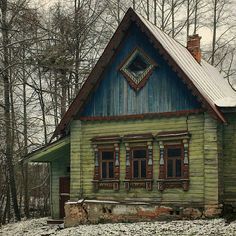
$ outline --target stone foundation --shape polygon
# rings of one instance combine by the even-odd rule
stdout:
[[[110,222],[133,222],[142,221],[161,220],[184,219],[196,219],[208,217],[217,217],[222,212],[218,206],[208,206],[208,208],[204,209],[188,207],[169,207],[165,206],[146,203],[139,202],[127,203],[121,203],[113,201],[82,200],[76,202],[67,202],[65,205],[65,227],[69,227],[76,226],[82,224],[92,224]]]

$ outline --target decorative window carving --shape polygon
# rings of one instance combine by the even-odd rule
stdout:
[[[93,146],[94,152],[94,177],[93,181],[94,187],[95,190],[104,189],[108,189],[119,190],[120,167],[120,137],[118,136],[107,136],[105,137],[96,137],[92,139]]]
[[[155,64],[141,49],[137,48],[128,56],[128,57],[122,65],[120,69],[120,70],[124,76],[127,80],[131,87],[137,90],[141,89],[145,84],[147,80],[151,74],[155,66]]]
[[[139,134],[137,135],[128,135],[124,136],[124,140],[126,149],[126,174],[124,184],[125,182],[125,189],[128,190],[131,188],[145,188],[148,190],[152,190],[153,178],[153,159],[152,146],[153,138],[152,134]]]
[[[176,188],[180,187],[187,191],[189,187],[189,160],[188,153],[190,134],[186,131],[178,131],[176,132],[162,132],[157,135],[157,139],[159,142],[160,157],[159,162],[159,170],[158,189],[162,191],[167,188]]]

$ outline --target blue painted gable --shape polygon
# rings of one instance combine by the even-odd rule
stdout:
[[[147,37],[139,29],[136,25],[132,25],[127,36],[124,40],[120,49],[105,70],[99,84],[96,89],[88,100],[80,116],[115,116],[137,114],[151,113],[174,112],[184,110],[198,109],[202,106],[186,87],[186,86],[170,67],[158,52],[152,45]],[[157,65],[143,88],[139,91],[135,91],[128,83],[119,70],[121,64],[129,55],[132,50],[137,47],[141,48]]]

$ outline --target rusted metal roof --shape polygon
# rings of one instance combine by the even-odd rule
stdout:
[[[103,72],[109,62],[115,54],[116,50],[120,45],[126,34],[126,32],[132,22],[135,22],[150,39],[154,46],[169,64],[172,68],[183,81],[191,91],[198,99],[202,104],[203,108],[207,109],[212,116],[222,122],[226,122],[224,116],[218,107],[231,107],[236,106],[236,95],[232,89],[215,68],[202,59],[200,65],[185,47],[173,39],[147,20],[130,8],[125,15],[122,21],[104,51],[102,55],[88,77],[79,93],[70,106],[68,110],[57,127],[52,138],[63,133],[75,115],[80,112],[89,96],[92,93],[100,79]]]

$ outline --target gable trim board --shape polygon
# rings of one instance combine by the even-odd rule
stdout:
[[[227,93],[230,89],[226,85],[222,86],[222,89],[226,88],[224,92],[220,92],[220,88],[219,83],[226,83],[225,81],[221,81],[215,86],[216,81],[206,80],[208,81],[203,81],[204,78],[212,78],[208,70],[211,66],[202,60],[201,65],[196,61],[187,49],[178,43],[142,17],[136,13],[130,8],[124,17],[110,41],[106,47],[102,55],[93,69],[76,97],[70,106],[68,110],[57,127],[52,137],[52,139],[59,135],[63,134],[71,121],[75,117],[78,112],[81,112],[90,94],[92,93],[100,79],[106,67],[122,43],[123,38],[127,35],[127,31],[132,22],[135,22],[148,37],[150,41],[171,67],[187,86],[192,93],[201,103],[203,108],[207,110],[214,118],[223,123],[227,123],[223,114],[215,102],[217,100],[221,101],[225,98]],[[180,51],[174,52],[184,57],[186,57],[184,61],[178,60],[175,55],[170,53],[175,49]],[[164,40],[169,41],[167,45],[163,46],[164,43],[160,41],[161,36]],[[195,70],[188,73],[186,71],[191,70],[192,66]],[[211,90],[213,90],[216,89],[215,95]],[[159,38],[157,37],[156,33],[160,34]],[[167,50],[167,46],[171,47]],[[184,55],[180,54],[184,51]],[[229,96],[233,96],[231,92]]]
[[[79,119],[82,121],[92,121],[111,120],[120,120],[137,119],[153,118],[162,117],[167,117],[178,116],[182,116],[186,115],[187,116],[192,114],[196,114],[203,113],[204,111],[204,109],[194,109],[192,110],[185,110],[173,112],[169,112],[153,113],[136,114],[128,115],[110,116],[81,116]]]

